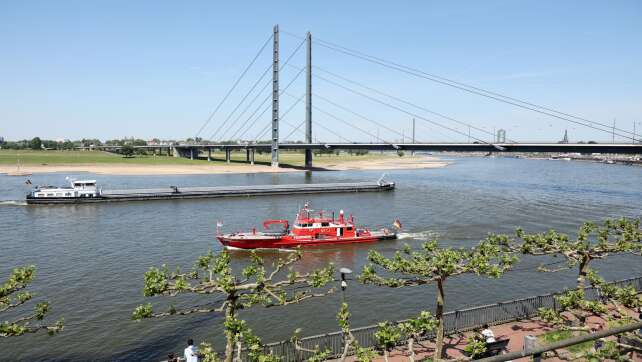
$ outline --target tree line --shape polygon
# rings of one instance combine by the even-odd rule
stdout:
[[[377,347],[361,347],[351,331],[349,305],[342,302],[337,314],[337,323],[343,334],[343,351],[339,359],[343,362],[351,354],[359,361],[370,361],[381,353],[387,361],[389,351],[404,342],[410,362],[415,360],[414,343],[428,335],[436,335],[433,360],[446,359],[445,348],[444,314],[447,300],[444,287],[449,280],[466,275],[500,278],[503,274],[511,271],[523,255],[561,257],[563,266],[553,269],[542,265],[538,270],[542,272],[555,272],[573,268],[577,274],[577,284],[556,297],[558,309],[540,308],[539,318],[559,330],[590,331],[586,321],[589,316],[599,316],[625,323],[633,321],[629,311],[642,307],[642,298],[633,286],[618,287],[605,282],[591,266],[592,262],[616,254],[642,255],[642,232],[639,219],[620,218],[597,224],[590,222],[582,223],[575,237],[552,230],[542,233],[528,233],[519,227],[513,234],[490,234],[471,248],[456,248],[442,245],[436,240],[427,241],[415,248],[407,245],[388,256],[372,249],[368,255],[368,262],[356,280],[375,287],[400,288],[415,286],[435,286],[436,308],[432,311],[422,311],[416,316],[402,322],[381,321],[375,335]],[[332,263],[306,273],[300,273],[294,268],[303,255],[300,249],[279,259],[269,265],[254,252],[250,252],[248,261],[243,267],[233,267],[228,251],[210,252],[199,257],[188,272],[178,268],[172,271],[165,265],[150,268],[144,275],[143,296],[148,297],[163,296],[172,298],[182,294],[204,295],[207,304],[181,309],[172,305],[166,310],[156,310],[151,303],[140,304],[131,314],[136,321],[201,313],[216,313],[225,316],[222,330],[226,337],[225,351],[219,355],[207,341],[200,344],[201,361],[218,361],[221,357],[227,362],[240,361],[242,357],[256,362],[278,362],[280,358],[264,348],[264,344],[240,315],[243,310],[260,307],[266,308],[281,307],[327,296],[336,292],[336,270]],[[0,312],[20,306],[30,300],[30,294],[18,293],[33,280],[35,270],[33,266],[14,270],[8,280],[0,289]],[[33,314],[0,324],[0,337],[16,336],[40,330],[56,333],[62,330],[63,323],[31,325],[32,320],[43,320],[49,305],[38,304]],[[290,340],[297,351],[309,361],[322,361],[333,357],[328,349],[302,347],[300,340],[301,329],[296,329]],[[592,352],[591,358],[615,358],[621,354],[621,343],[610,341],[603,348]],[[471,336],[466,347],[470,359],[485,352],[485,343]],[[590,285],[599,291],[599,299],[587,299],[583,291]]]
[[[104,141],[97,139],[84,138],[79,140],[54,140],[42,139],[39,137],[33,137],[35,138],[15,141],[8,141],[0,138],[0,148],[5,149],[14,149],[21,150],[25,149],[38,150],[72,150],[78,148],[88,148],[100,146],[124,146],[128,145],[135,146],[144,146],[148,144],[148,141],[132,137],[130,138],[112,139]],[[174,143],[176,141],[162,141],[159,139],[155,138],[150,141],[158,144],[162,142]]]

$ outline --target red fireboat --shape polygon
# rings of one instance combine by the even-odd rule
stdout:
[[[227,248],[249,249],[272,248],[288,248],[350,243],[363,243],[396,238],[396,233],[385,228],[380,230],[374,231],[364,228],[355,226],[352,214],[346,220],[342,209],[337,220],[333,212],[315,211],[310,209],[307,203],[299,211],[291,231],[288,220],[267,220],[263,222],[264,231],[258,231],[254,229],[250,232],[240,232],[228,234],[220,233],[221,223],[217,223],[217,239]],[[280,229],[274,229],[272,225],[280,225]],[[398,219],[394,225],[400,227]]]

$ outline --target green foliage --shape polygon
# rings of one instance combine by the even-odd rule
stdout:
[[[132,314],[132,319],[139,320],[144,318],[161,317],[194,313],[218,313],[226,311],[225,332],[228,338],[228,348],[226,348],[226,361],[231,361],[232,357],[230,353],[234,344],[240,343],[245,344],[252,361],[271,362],[277,360],[275,356],[263,353],[261,343],[244,321],[237,318],[236,314],[238,309],[261,305],[266,307],[283,306],[301,302],[312,297],[321,297],[334,292],[334,288],[329,287],[325,290],[319,291],[333,281],[335,267],[331,264],[304,274],[284,271],[302,258],[300,250],[278,259],[269,268],[261,257],[252,251],[248,263],[238,270],[232,268],[230,252],[224,251],[214,254],[211,250],[206,254],[198,257],[191,271],[182,273],[178,268],[172,273],[165,264],[160,268],[151,267],[145,274],[143,292],[145,296],[174,296],[187,293],[206,295],[216,294],[224,296],[222,304],[217,307],[205,307],[199,306],[188,309],[178,309],[172,305],[168,312],[154,313],[150,303],[137,307]]]
[[[598,290],[600,294],[600,297],[604,302],[613,301],[631,309],[635,309],[642,306],[642,297],[638,294],[637,290],[632,284],[624,287],[619,287],[613,284],[608,283],[593,270],[589,270],[586,277],[590,284]]]
[[[151,303],[147,303],[145,304],[140,305],[133,311],[132,315],[132,319],[138,321],[142,319],[149,318],[153,317],[153,308]]]
[[[0,286],[0,313],[15,309],[31,300],[33,296],[29,291],[22,291],[35,279],[35,266],[31,265],[26,267],[14,268],[8,278]],[[49,303],[44,301],[35,305],[33,313],[19,317],[15,317],[16,313],[11,313],[16,319],[12,321],[0,321],[0,337],[12,337],[19,336],[29,333],[34,333],[40,330],[45,330],[51,335],[59,332],[63,330],[64,324],[63,318],[59,320],[52,325],[32,324],[33,321],[42,321],[45,317],[49,310]]]
[[[467,338],[467,343],[464,349],[468,356],[474,359],[478,357],[486,351],[486,342],[484,337],[479,334],[475,334]]]
[[[202,362],[220,362],[220,360],[216,352],[213,348],[211,344],[206,342],[201,342],[198,348],[199,356],[199,361]]]
[[[235,318],[231,316],[227,316],[224,325],[226,334],[231,337],[235,344],[242,344],[247,350],[248,356],[248,360],[252,362],[278,362],[281,360],[279,356],[274,355],[270,352],[269,354],[264,353],[264,347],[260,338],[254,334],[252,330],[247,325],[246,321]]]
[[[538,317],[545,321],[552,324],[560,324],[564,322],[564,320],[561,315],[561,314],[551,308],[539,308],[538,311]]]
[[[120,153],[125,157],[132,157],[134,154],[135,150],[133,146],[128,144],[127,145],[123,145],[120,150]]]
[[[355,350],[356,360],[359,362],[370,362],[374,360],[377,356],[377,353],[371,348],[367,348],[359,346],[357,346]]]
[[[33,150],[41,150],[42,148],[42,142],[40,138],[38,137],[34,137],[30,142],[30,148]]]
[[[32,282],[35,276],[35,265],[31,265],[26,267],[18,268],[13,269],[9,277],[0,287],[0,298],[4,298],[21,289],[25,288],[28,284]],[[2,306],[0,303],[0,307]]]
[[[368,255],[369,264],[365,266],[358,279],[361,283],[392,287],[413,286],[434,283],[438,285],[436,317],[435,324],[437,328],[436,356],[441,359],[443,352],[443,313],[444,307],[443,284],[449,277],[465,274],[474,274],[497,278],[512,267],[517,261],[513,248],[504,236],[490,236],[473,248],[440,248],[436,240],[424,242],[419,250],[413,250],[407,245],[401,250],[396,251],[392,257],[387,258],[377,251],[371,250]],[[379,275],[374,267],[382,268],[385,275]]]
[[[307,359],[307,362],[322,362],[328,360],[332,356],[332,352],[328,347],[324,350],[320,350],[317,345],[317,350],[312,356]]]
[[[387,258],[377,251],[371,250],[368,255],[369,264],[365,266],[359,278],[360,282],[395,287],[430,283],[437,279],[443,279],[455,275],[470,273],[496,278],[509,269],[517,262],[517,258],[507,246],[500,244],[496,238],[491,238],[480,242],[477,247],[469,249],[459,248],[439,248],[436,239],[422,244],[421,249],[414,251],[407,246],[402,250],[396,252],[393,257]],[[382,277],[376,274],[375,266],[378,266],[393,274],[410,275],[416,277],[410,279],[406,278]]]
[[[336,317],[339,325],[341,329],[344,333],[348,333],[350,330],[350,325],[349,320],[351,316],[351,313],[349,312],[348,305],[347,303],[343,302],[340,307],[340,309]]]
[[[402,333],[400,328],[396,325],[386,321],[387,322],[378,323],[378,329],[374,336],[377,341],[377,345],[383,349],[389,351],[395,347],[400,341],[402,337]]]
[[[166,265],[162,265],[164,266],[160,269],[152,267],[145,273],[144,277],[145,283],[143,292],[144,296],[153,296],[161,294],[167,291],[169,285],[168,278],[169,280],[168,271]]]
[[[639,219],[620,218],[615,220],[606,219],[601,226],[591,222],[585,222],[579,228],[576,239],[572,240],[568,235],[556,232],[554,229],[544,233],[527,234],[521,229],[516,229],[516,237],[521,240],[519,246],[523,254],[544,255],[551,254],[565,256],[569,267],[579,265],[581,269],[587,265],[592,259],[601,258],[613,253],[633,252],[638,254],[642,249],[642,232]],[[580,269],[580,273],[585,272]]]
[[[567,330],[558,330],[556,331],[552,331],[543,334],[537,337],[544,344],[551,344],[559,342],[573,337],[582,332],[575,332]],[[567,350],[572,353],[580,353],[585,352],[591,349],[594,343],[593,341],[587,341],[567,347]],[[587,332],[583,332],[584,335]]]
[[[430,312],[426,311],[422,311],[416,318],[407,320],[398,324],[398,326],[402,334],[408,337],[411,337],[416,339],[436,329],[439,323],[437,319],[434,318]]]
[[[598,362],[607,360],[612,361],[622,362],[631,360],[625,355],[621,355],[617,342],[613,341],[604,341],[602,347],[596,351],[589,351],[586,356],[586,359],[591,362]]]

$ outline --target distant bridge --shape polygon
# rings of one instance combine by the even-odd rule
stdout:
[[[456,81],[319,39],[314,40],[316,44],[340,56],[347,56],[390,70],[491,100],[536,113],[539,117],[544,116],[595,131],[611,138],[611,143],[568,143],[568,135],[565,130],[563,143],[521,143],[506,137],[506,131],[501,129],[491,132],[485,128],[439,113],[392,93],[388,93],[331,71],[312,65],[312,37],[309,31],[304,38],[284,31],[286,35],[292,36],[300,41],[298,45],[281,65],[280,61],[280,34],[278,24],[258,52],[194,136],[197,141],[213,119],[217,125],[216,130],[205,141],[185,144],[138,146],[134,148],[152,149],[177,157],[198,158],[203,152],[207,152],[207,159],[212,160],[212,150],[221,150],[225,152],[227,162],[231,161],[231,151],[245,150],[248,163],[253,163],[256,150],[270,153],[272,166],[279,167],[279,150],[302,150],[305,154],[305,167],[311,169],[313,150],[419,151],[450,152],[531,152],[599,154],[642,154],[642,136],[636,132],[634,121],[632,132],[612,125],[584,118],[531,102]],[[311,89],[313,76],[324,83],[367,101],[369,106],[375,104],[393,111],[412,122],[412,136],[399,129],[399,122],[376,120],[349,108],[348,101],[333,101]],[[225,119],[215,117],[218,111],[271,42],[272,51],[266,68]],[[439,128],[460,140],[467,139],[468,143],[447,142],[427,143],[415,139],[415,121]],[[345,125],[339,128],[327,127],[327,123],[317,120],[313,125],[334,134],[342,143],[326,142],[312,137],[312,110],[320,111],[322,119],[328,117]],[[305,113],[299,126],[288,123],[285,118],[304,97]],[[301,74],[305,74],[305,93],[297,98],[286,91]],[[350,118],[346,120],[320,108],[317,101],[312,105],[313,96],[320,101],[350,114]],[[297,71],[296,76],[283,87],[279,86],[279,74],[287,65]],[[306,49],[305,65],[295,66],[289,62],[304,44]],[[284,113],[279,107],[282,94],[297,99]],[[295,132],[299,132],[305,137],[303,143],[282,143],[281,138],[289,139]],[[364,143],[354,142],[355,131],[368,136],[376,143]],[[284,137],[279,135],[279,126],[281,122],[292,127],[292,132]],[[251,140],[246,143],[223,144],[226,138],[232,140]],[[96,148],[108,150],[118,150],[119,146],[104,146]],[[376,135],[364,127],[373,125],[377,127]],[[255,136],[249,136],[247,132],[261,128]],[[615,143],[616,136],[630,143]],[[260,143],[269,134],[269,143]],[[269,115],[262,126],[261,117]],[[379,127],[386,132],[380,138]]]
[[[298,150],[302,151],[313,150],[357,150],[380,151],[419,151],[442,152],[478,152],[521,153],[533,152],[554,153],[576,153],[589,154],[593,153],[608,154],[642,154],[642,144],[597,144],[575,143],[562,144],[556,143],[410,143],[279,143],[278,148],[282,150]],[[132,146],[136,149],[145,149],[179,157],[194,159],[198,158],[201,152],[207,152],[208,160],[212,160],[211,153],[217,150],[225,152],[227,162],[231,161],[231,152],[245,150],[247,154],[247,161],[254,164],[254,156],[256,151],[269,152],[273,149],[271,144],[179,144],[177,145],[162,145]],[[94,148],[109,151],[119,151],[123,146],[99,146]]]

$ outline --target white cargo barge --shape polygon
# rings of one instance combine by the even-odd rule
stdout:
[[[71,204],[105,202],[181,199],[258,196],[327,193],[369,192],[388,191],[395,189],[395,182],[388,182],[381,179],[375,182],[363,182],[341,183],[268,185],[240,186],[202,187],[182,187],[172,186],[165,188],[118,190],[104,190],[97,188],[96,180],[87,180],[71,181],[70,187],[39,186],[27,195],[26,200],[27,204]]]

